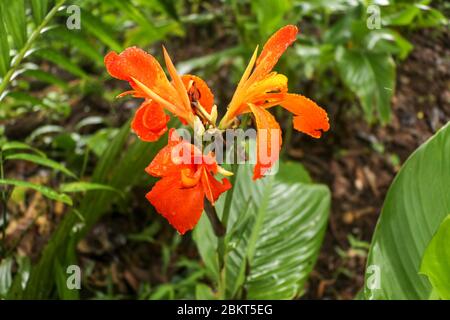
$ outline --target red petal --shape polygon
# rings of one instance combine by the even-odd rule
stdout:
[[[272,114],[266,110],[258,106],[250,105],[250,108],[255,117],[257,129],[257,161],[254,170],[253,180],[256,180],[264,176],[264,175],[278,159],[282,141],[281,130],[278,123]],[[273,142],[274,146],[271,146]]]
[[[301,95],[293,94],[288,94],[280,105],[295,115],[293,120],[294,128],[299,131],[303,132],[315,138],[320,138],[323,132],[329,131],[330,127],[329,120],[326,111],[320,107],[313,101]]]
[[[212,108],[214,104],[214,96],[207,84],[203,79],[194,75],[183,75],[182,80],[185,86],[188,90],[188,94],[191,101],[198,100],[205,110],[210,113]],[[193,82],[192,87],[188,87],[191,81]]]
[[[146,197],[159,213],[166,218],[173,227],[182,235],[187,231],[192,230],[198,222],[203,211],[203,206],[204,196],[201,184],[195,186],[190,188],[184,188],[181,186],[180,177],[176,175],[163,178],[155,184],[151,191],[147,193]]]
[[[222,193],[228,190],[232,187],[230,182],[225,178],[222,179],[222,183],[214,178],[211,173],[206,170],[204,170],[201,180],[204,192],[208,200],[209,200],[213,205]]]
[[[278,61],[281,56],[284,52],[295,40],[298,32],[298,28],[293,25],[287,25],[279,30],[269,38],[256,62],[256,66],[252,76],[253,80],[257,80],[262,78],[271,71]]]
[[[156,177],[162,177],[175,174],[174,173],[180,172],[183,168],[190,167],[190,165],[183,165],[179,159],[174,157],[178,154],[173,149],[181,143],[186,144],[186,142],[182,142],[181,138],[176,133],[175,129],[171,129],[169,133],[169,140],[167,146],[161,149],[158,153],[153,159],[151,163],[146,167],[145,171],[149,174]],[[189,151],[186,145],[186,149],[182,149]]]
[[[136,47],[131,47],[126,49],[121,53],[110,52],[105,56],[104,61],[106,67],[110,75],[118,79],[128,81],[133,88],[137,91],[139,95],[145,96],[132,80],[132,77],[136,79],[165,99],[175,104],[180,105],[178,95],[176,91],[168,80],[161,66],[153,56]]]
[[[166,115],[163,109],[160,105],[155,102],[149,101],[145,101],[139,108],[136,112],[131,126],[133,130],[141,140],[151,142],[158,140],[167,130],[167,123],[169,120],[169,116]]]

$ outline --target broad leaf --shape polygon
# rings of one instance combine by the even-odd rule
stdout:
[[[379,220],[373,238],[367,264],[365,296],[372,299],[427,299],[430,295],[431,287],[425,276],[419,274],[420,264],[426,248],[442,222],[450,211],[450,123],[449,123],[412,154],[396,177],[387,194]],[[376,275],[379,281],[368,283]]]
[[[443,222],[429,244],[424,254],[420,270],[420,273],[427,276],[438,296],[443,299],[450,300],[450,214]]]
[[[252,179],[252,165],[240,165],[236,184],[235,182],[228,227],[228,234],[225,239],[227,254],[225,258],[226,298],[268,299],[291,299],[301,294],[306,280],[315,263],[322,241],[328,217],[330,202],[329,190],[325,186],[303,183],[302,177],[309,181],[309,177],[305,176],[303,167],[298,164],[290,164],[290,172],[300,172],[300,175],[292,175],[286,170],[281,169],[277,176],[269,176],[255,182]],[[217,243],[204,214],[194,233],[195,239],[210,275],[217,281],[219,272],[216,251]],[[220,216],[223,210],[226,196],[222,196],[216,206]],[[297,182],[292,178],[298,177]]]
[[[356,94],[360,101],[367,119],[372,122],[374,112],[376,111],[382,121],[386,123],[390,120],[391,110],[391,101],[395,88],[395,65],[390,55],[385,53],[374,53],[349,50],[341,48],[337,53],[337,59],[340,76],[346,85]]]

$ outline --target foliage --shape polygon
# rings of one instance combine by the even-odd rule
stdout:
[[[262,43],[278,28],[289,23],[298,24],[302,30],[300,41],[281,61],[279,71],[289,76],[291,87],[312,86],[316,99],[326,102],[335,99],[354,105],[359,101],[367,121],[388,123],[391,118],[391,99],[395,92],[396,68],[414,48],[407,38],[417,28],[433,28],[448,24],[445,18],[432,1],[382,1],[356,0],[310,1],[292,0],[272,1],[227,0],[214,4],[197,1],[134,0],[128,1],[0,0],[0,162],[2,166],[0,181],[1,209],[0,298],[20,299],[79,299],[79,293],[65,289],[65,266],[78,262],[76,246],[100,219],[118,207],[125,214],[131,214],[133,202],[132,187],[152,184],[142,170],[161,147],[161,143],[143,144],[129,135],[129,123],[123,124],[120,114],[130,111],[112,100],[122,90],[106,78],[102,57],[110,50],[120,51],[133,44],[154,51],[153,45],[169,38],[176,44],[195,40],[202,44],[201,53],[190,60],[178,61],[177,69],[182,73],[194,72],[205,75],[218,75],[221,68],[229,68],[232,74],[227,83],[237,82],[256,43]],[[254,184],[245,176],[251,171],[242,166],[237,177],[237,192],[229,193],[230,205],[223,199],[216,205],[220,216],[229,209],[228,234],[222,243],[215,238],[208,222],[204,216],[193,235],[202,259],[177,255],[176,266],[185,272],[161,284],[143,283],[132,298],[149,299],[201,298],[206,299],[228,298],[289,299],[301,296],[322,244],[330,207],[330,195],[327,187],[314,184],[303,166],[282,160],[278,175]],[[366,281],[373,275],[372,264],[381,267],[381,289],[364,289],[364,298],[435,298],[450,299],[443,282],[448,280],[448,259],[443,245],[448,237],[449,194],[450,132],[448,125],[410,157],[389,190],[369,253]],[[40,193],[47,199],[65,204],[65,212],[36,261],[17,254],[2,241],[11,216],[6,209],[14,191],[21,189]],[[130,241],[154,243],[156,234],[166,232],[155,217],[139,234],[128,234]],[[51,179],[42,185],[14,172],[3,171],[19,163],[29,165]],[[177,234],[171,234],[159,253],[165,270],[171,262],[171,253],[177,249],[181,240]],[[99,299],[120,299],[109,279],[108,290],[84,289],[83,296]],[[192,28],[199,27],[211,32],[218,23],[221,33],[217,42],[192,37]],[[66,25],[73,4],[81,7],[81,29],[69,30]],[[26,136],[10,139],[5,127],[20,120]],[[78,107],[92,111],[93,100],[109,112],[89,112],[89,116],[77,120]],[[379,28],[375,19],[379,10],[381,18]],[[88,284],[84,277],[83,288]]]
[[[276,176],[269,176],[257,182],[251,181],[252,165],[241,165],[238,171],[230,207],[225,206],[225,197],[216,204],[219,216],[223,216],[225,210],[230,210],[227,228],[230,229],[224,241],[224,258],[220,257],[219,243],[215,238],[209,223],[204,215],[194,232],[194,237],[210,276],[219,288],[219,298],[278,299],[291,299],[302,294],[305,282],[315,262],[322,241],[328,218],[330,199],[328,187],[309,183],[309,177],[302,174],[304,169],[299,164],[285,164],[290,167],[289,171],[282,169]],[[285,167],[283,162],[280,167]]]
[[[423,256],[432,254],[437,239],[432,241],[433,236],[450,211],[450,204],[448,195],[450,191],[450,122],[418,149],[406,162],[388,191],[383,207],[372,241],[367,264],[365,294],[366,298],[375,299],[428,299],[431,292],[431,286],[428,280],[419,273]],[[374,268],[370,266],[376,266],[379,272],[380,287],[373,286],[369,278],[373,279]],[[446,262],[446,257],[442,255],[436,263],[442,259],[442,264]],[[432,240],[431,249],[426,250]],[[424,269],[428,270],[426,262]],[[440,237],[446,233],[442,231]]]
[[[450,215],[444,219],[435,235],[433,237],[424,254],[420,269],[420,273],[426,275],[433,287],[432,295],[435,294],[438,298],[449,300],[450,298],[450,289],[448,285],[450,282],[450,246],[447,245],[450,241]]]

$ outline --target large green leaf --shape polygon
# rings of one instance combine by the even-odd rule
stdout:
[[[395,64],[389,54],[385,53],[378,53],[364,52],[353,50],[341,49],[336,52],[339,72],[342,79],[347,86],[356,94],[360,101],[367,119],[372,122],[374,112],[377,111],[380,118],[385,123],[390,120],[391,110],[391,101],[395,88]]]
[[[436,292],[440,298],[450,300],[450,214],[443,222],[428,246],[425,252],[421,265],[420,272],[427,276]]]
[[[290,299],[301,294],[306,280],[315,263],[322,241],[327,222],[330,203],[330,193],[326,186],[302,182],[301,177],[309,180],[300,164],[289,164],[289,170],[281,170],[277,176],[269,176],[255,182],[252,179],[252,165],[240,165],[234,189],[229,220],[227,227],[225,264],[226,298],[273,299]],[[217,283],[219,275],[219,265],[216,253],[217,243],[207,219],[204,214],[194,233],[194,237],[209,273]],[[219,216],[224,209],[224,203],[226,196],[222,196],[216,205]],[[289,172],[301,172],[295,182]]]
[[[387,194],[379,220],[374,234],[368,259],[366,274],[366,283],[365,294],[366,298],[381,299],[428,299],[432,288],[425,276],[418,274],[422,258],[427,247],[442,221],[450,213],[450,123],[449,123],[412,154],[396,177]],[[378,281],[368,282],[375,276],[379,277]]]

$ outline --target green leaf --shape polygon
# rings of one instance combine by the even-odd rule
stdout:
[[[68,89],[68,86],[66,82],[62,80],[50,73],[41,70],[35,69],[29,69],[23,73],[24,76],[28,76],[36,79],[43,82],[56,85],[66,90]]]
[[[10,50],[6,31],[5,26],[2,20],[0,20],[0,78],[1,78],[6,75],[9,69],[10,65]],[[0,15],[1,13],[1,7],[0,9]]]
[[[233,195],[228,226],[229,234],[226,238],[226,298],[271,299],[291,299],[301,294],[306,280],[315,263],[324,236],[330,205],[330,194],[328,188],[321,185],[300,183],[304,176],[300,173],[298,181],[292,177],[292,173],[283,169],[275,176],[268,176],[256,182],[252,180],[253,165],[240,165]],[[219,275],[217,259],[217,244],[208,221],[204,214],[194,232],[194,238],[210,275],[217,283]],[[220,216],[224,208],[225,194],[215,204]],[[291,172],[304,172],[303,167],[298,164],[289,164]]]
[[[72,74],[81,78],[86,78],[87,74],[76,64],[74,63],[68,58],[62,54],[54,50],[45,48],[39,50],[34,53],[41,58],[52,62],[62,69],[66,70]]]
[[[67,28],[60,26],[62,27],[53,28],[45,33],[45,36],[50,38],[55,39],[62,41],[70,48],[76,49],[83,55],[87,57],[98,64],[103,63],[103,57],[100,53],[95,43],[91,43],[86,35],[80,32],[76,32],[72,30],[68,30]]]
[[[441,299],[450,300],[450,214],[444,220],[425,251],[420,268],[420,273],[426,275],[435,290]]]
[[[112,35],[116,34],[109,26],[103,23],[99,17],[95,17],[85,10],[82,10],[81,12],[83,28],[86,27],[87,31],[93,35],[106,45],[112,50],[119,52],[121,52],[123,48],[116,40]]]
[[[64,216],[45,248],[37,265],[33,268],[26,289],[15,298],[41,299],[49,298],[56,285],[54,277],[55,267],[54,256],[60,257],[69,249],[74,249],[77,243],[110,208],[113,202],[121,198],[111,196],[111,191],[95,190],[88,192],[77,209],[72,210]],[[148,179],[145,174],[144,169],[148,164],[149,159],[153,158],[156,153],[166,142],[167,138],[161,138],[158,142],[149,144],[136,139],[124,153],[126,143],[130,134],[130,122],[126,122],[103,153],[95,169],[92,179],[94,183],[106,184],[119,190],[125,190],[138,183],[144,178]]]
[[[242,53],[243,49],[239,46],[237,46],[207,55],[187,60],[177,64],[177,68],[180,74],[185,74],[190,72],[195,69],[200,68],[204,68],[210,65],[214,65],[215,68],[219,68],[223,64],[228,61],[235,59],[238,55]]]
[[[167,15],[171,17],[173,19],[178,21],[179,19],[178,12],[177,14],[175,3],[174,1],[166,0],[157,0],[157,2]]]
[[[214,300],[215,298],[214,294],[212,290],[208,285],[201,283],[200,283],[195,286],[195,294],[196,300]]]
[[[44,18],[48,11],[48,4],[49,4],[48,0],[31,0],[31,4],[33,16],[34,20],[36,24],[40,24]]]
[[[375,109],[383,123],[389,122],[391,114],[391,99],[395,90],[395,64],[389,54],[364,52],[343,49],[342,47],[337,52],[337,58],[339,73],[343,81],[359,98],[367,119],[371,122]]]
[[[39,192],[46,197],[50,199],[65,203],[71,206],[72,202],[71,198],[67,195],[63,193],[59,193],[52,189],[45,186],[25,181],[16,180],[8,179],[0,179],[0,184],[5,185],[11,185],[15,186],[24,187],[35,190]]]
[[[61,172],[67,175],[76,179],[77,177],[76,175],[61,164],[53,160],[40,156],[32,154],[24,153],[16,153],[18,154],[13,154],[5,156],[6,161],[7,160],[20,160],[29,161],[39,165],[45,166]]]
[[[10,34],[13,40],[14,48],[20,50],[25,44],[27,37],[26,26],[25,4],[24,0],[16,0],[12,1],[6,0],[0,0],[0,14],[5,24],[8,34]]]
[[[122,195],[122,192],[119,190],[110,186],[104,184],[85,182],[71,182],[73,183],[68,183],[60,185],[60,191],[66,193],[83,192],[95,190],[101,190],[114,192],[118,193]]]
[[[56,260],[55,263],[55,273],[56,271],[55,278],[56,284],[59,298],[63,300],[79,300],[79,290],[75,289],[69,289],[67,283],[67,282],[69,275],[58,260]]]
[[[5,151],[18,150],[29,150],[34,152],[38,154],[42,157],[46,157],[45,153],[25,143],[17,141],[10,141],[5,143],[1,146],[1,150],[5,152]]]
[[[0,262],[0,297],[4,297],[7,293],[12,283],[12,271],[13,259],[9,257],[9,258],[2,259]]]
[[[365,295],[367,299],[428,299],[431,291],[431,286],[425,277],[418,274],[421,261],[426,249],[441,223],[450,211],[450,123],[449,123],[414,152],[405,163],[389,189],[372,241],[367,263]],[[372,281],[374,277],[378,277],[378,281]]]

